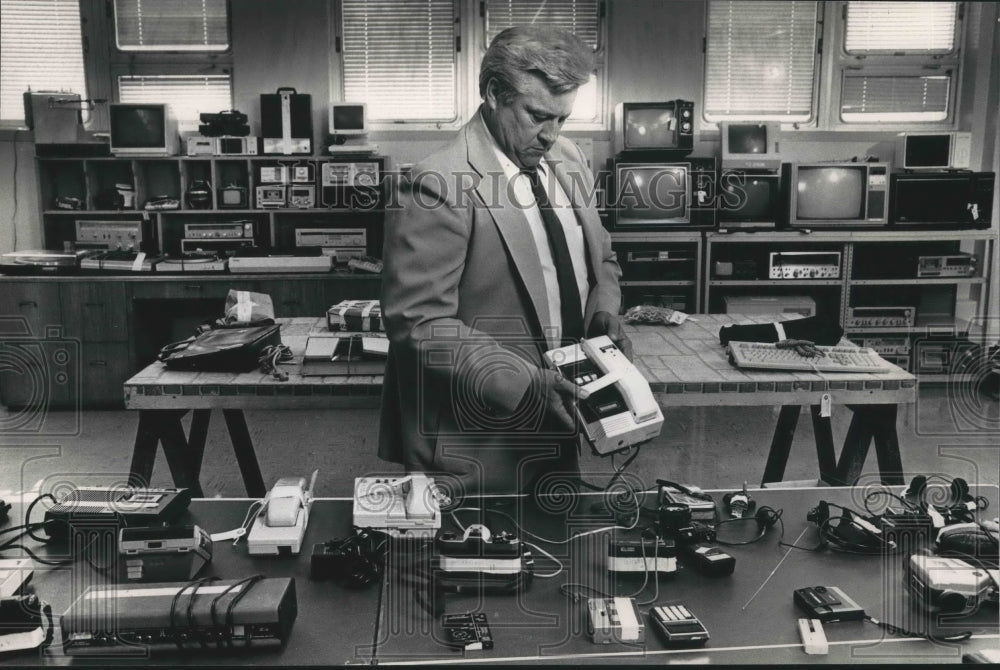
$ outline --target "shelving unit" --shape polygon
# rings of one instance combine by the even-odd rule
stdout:
[[[621,285],[623,296],[623,310],[638,304],[664,306],[691,313],[702,312],[699,287],[701,270],[703,262],[703,238],[701,232],[651,233],[611,232],[612,244],[623,270]]]

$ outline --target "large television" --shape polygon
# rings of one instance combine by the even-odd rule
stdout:
[[[154,156],[173,155],[178,153],[180,140],[177,130],[177,124],[169,105],[165,103],[111,103],[109,107],[110,123],[110,151],[116,155],[147,155]]]
[[[609,222],[613,231],[656,231],[712,228],[715,224],[715,194],[716,178],[714,158],[693,158],[686,161],[669,162],[663,161],[636,161],[619,157],[612,161],[612,195]]]
[[[718,190],[718,224],[720,229],[775,229],[781,211],[780,186],[780,178],[778,174],[769,172],[757,172],[742,170],[729,170],[721,168]]]
[[[630,153],[637,152],[648,153],[659,152],[660,158],[685,156],[693,150],[694,103],[682,99],[662,102],[626,102],[616,105],[614,117],[615,127],[613,140],[616,153]]]
[[[806,163],[783,163],[781,180],[787,196],[787,208],[785,222],[788,227],[798,229],[827,228],[868,228],[885,226],[888,221],[889,164],[872,162],[826,162]]]
[[[780,146],[780,123],[748,123],[724,122],[720,124],[721,140],[721,168],[765,170],[778,171],[781,165]]]
[[[990,228],[996,176],[994,172],[924,172],[920,173],[899,173],[891,175],[890,226],[898,228],[952,229]]]

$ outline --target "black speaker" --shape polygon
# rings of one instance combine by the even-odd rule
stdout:
[[[294,88],[279,88],[275,94],[260,94],[261,130],[264,154],[312,154],[313,135],[311,101],[311,94],[298,94]]]

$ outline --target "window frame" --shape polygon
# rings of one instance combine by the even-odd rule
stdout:
[[[824,64],[828,59],[824,58],[823,44],[829,2],[819,1],[817,5],[814,52],[815,60],[813,67],[810,107],[810,118],[806,120],[791,120],[780,116],[735,114],[731,115],[715,115],[710,119],[706,105],[708,80],[707,75],[709,5],[713,0],[706,0],[703,22],[703,51],[701,61],[702,83],[700,90],[701,99],[699,103],[702,111],[697,115],[702,128],[719,130],[721,122],[743,122],[760,121],[778,123],[785,129],[817,128],[821,123],[823,98],[822,93],[825,78],[824,71]]]
[[[934,129],[939,130],[957,130],[963,88],[964,62],[967,35],[969,28],[967,19],[969,11],[966,2],[959,2],[956,17],[954,50],[949,53],[905,52],[890,53],[886,52],[850,53],[846,49],[847,14],[849,0],[839,0],[826,3],[832,5],[830,25],[826,42],[833,45],[829,66],[824,78],[825,99],[824,110],[825,126],[832,130],[853,131],[904,130]],[[842,117],[842,99],[845,76],[850,73],[874,76],[900,76],[931,75],[949,70],[953,72],[945,118],[940,120],[883,120],[845,121]]]
[[[369,132],[410,133],[414,131],[434,131],[459,129],[465,122],[464,111],[467,107],[469,72],[467,46],[472,43],[471,28],[465,0],[451,0],[454,18],[455,58],[456,71],[455,80],[455,115],[454,119],[437,121],[401,119],[395,120],[365,120]],[[331,103],[368,101],[344,100],[344,69],[342,43],[343,19],[341,0],[328,0],[328,24],[329,82],[330,98],[327,102],[327,109]]]
[[[199,45],[183,46],[177,45],[181,48],[172,49],[149,47],[140,47],[128,49],[122,49],[119,45],[118,34],[116,22],[117,8],[115,0],[107,0],[112,30],[109,48],[120,53],[130,55],[137,54],[193,54],[200,58],[205,54],[219,54],[232,53],[233,45],[231,0],[226,0],[226,30],[228,38],[228,46],[224,49],[217,49],[199,48]]]
[[[158,76],[208,76],[225,74],[230,77],[230,100],[227,109],[233,109],[234,91],[232,75],[231,71],[215,70],[211,71],[197,70],[192,70],[190,66],[181,64],[161,64],[147,65],[143,64],[125,68],[119,65],[113,65],[110,74],[114,92],[114,102],[121,102],[120,93],[118,86],[119,78],[125,76],[153,77]],[[197,132],[198,123],[177,118],[178,128],[180,133]]]

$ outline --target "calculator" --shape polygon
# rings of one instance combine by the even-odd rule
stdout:
[[[668,646],[695,646],[704,644],[709,638],[709,633],[700,620],[685,607],[681,605],[667,605],[655,607],[650,610],[650,617],[653,627]]]

